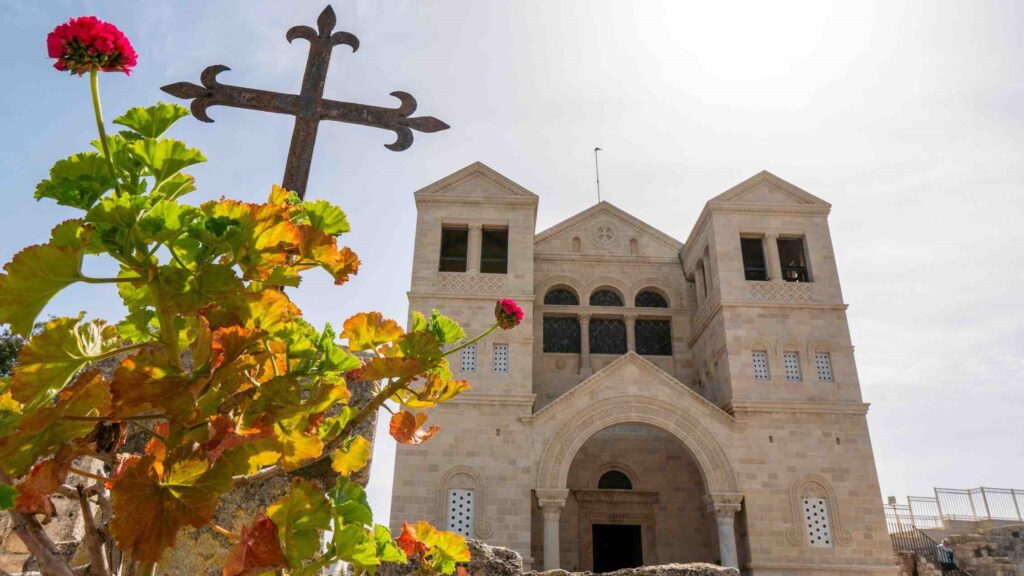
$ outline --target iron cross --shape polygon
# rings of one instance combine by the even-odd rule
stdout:
[[[333,32],[337,19],[332,7],[328,5],[317,18],[317,31],[307,26],[294,26],[287,31],[286,38],[289,42],[299,39],[308,40],[310,46],[300,94],[294,95],[222,84],[216,80],[217,74],[230,69],[222,65],[209,66],[200,74],[201,85],[183,82],[163,86],[161,90],[183,99],[192,99],[191,110],[196,119],[206,122],[214,122],[206,113],[208,107],[220,105],[293,115],[295,122],[282,186],[304,197],[319,123],[324,119],[391,130],[396,133],[396,141],[385,146],[392,151],[403,151],[413,144],[412,130],[428,133],[438,132],[449,128],[448,124],[431,116],[411,117],[417,106],[416,100],[409,93],[398,91],[390,93],[400,101],[398,108],[387,108],[323,99],[323,92],[333,46],[344,44],[356,51],[359,46],[359,38],[347,32]]]

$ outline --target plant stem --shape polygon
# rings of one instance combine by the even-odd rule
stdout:
[[[116,188],[117,177],[111,154],[109,148],[102,116],[102,110],[100,100],[98,78],[98,70],[94,68],[90,70],[90,84],[95,118],[102,150],[107,162],[112,177],[115,181]]]
[[[209,527],[214,531],[230,540],[236,541],[240,539],[240,536],[216,524],[211,522]]]
[[[100,481],[101,482],[107,482],[112,479],[94,474],[90,472],[73,467],[68,468],[73,473],[85,477]]]
[[[148,415],[128,416],[122,417],[113,415],[109,416],[79,416],[67,415],[60,417],[64,420],[92,422],[108,422],[127,421],[142,420],[165,419],[169,417],[165,414],[152,414]],[[202,421],[201,424],[206,425],[207,421]]]
[[[97,284],[110,283],[136,282],[145,280],[143,277],[139,276],[112,277],[108,278],[99,278],[80,276],[78,280],[88,283]]]
[[[499,327],[499,323],[496,322],[494,325],[476,337],[442,354],[445,357],[463,349],[481,340],[488,335],[493,332]]]

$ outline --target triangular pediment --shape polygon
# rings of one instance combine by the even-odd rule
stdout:
[[[539,199],[536,195],[483,163],[478,161],[447,176],[415,192],[416,203],[438,201],[450,202],[466,201],[474,203],[486,202],[492,200],[497,203],[507,202],[527,204],[536,204]]]
[[[607,202],[601,202],[557,224],[535,236],[535,254],[544,254],[619,255],[623,256],[636,255],[651,257],[676,258],[683,245],[677,240],[613,205]]]
[[[829,207],[828,203],[823,200],[767,171],[763,171],[711,199],[708,204],[730,204],[814,206]]]
[[[589,403],[618,395],[645,396],[669,403],[692,413],[714,419],[728,426],[736,422],[732,416],[654,364],[634,352],[628,352],[592,375],[544,407],[533,415],[533,421],[538,423],[565,410],[570,410],[583,399]],[[642,388],[637,389],[638,382]]]

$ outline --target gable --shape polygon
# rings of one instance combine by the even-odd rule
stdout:
[[[536,195],[481,162],[473,163],[415,192],[416,204],[435,202],[479,204],[483,203],[536,205],[538,200]]]
[[[562,254],[635,256],[663,258],[676,258],[683,245],[677,240],[607,202],[600,203],[542,232],[535,237],[535,254]]]
[[[828,203],[767,171],[763,171],[711,199],[709,204],[735,203],[750,204],[821,206],[828,207]]]
[[[533,415],[531,421],[538,424],[557,417],[563,411],[576,409],[581,399],[590,404],[600,400],[625,395],[647,397],[671,404],[703,419],[710,419],[727,426],[736,422],[732,416],[647,360],[633,352],[628,352],[554,400]]]

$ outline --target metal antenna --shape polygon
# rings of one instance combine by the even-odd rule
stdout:
[[[598,202],[601,203],[600,186],[599,170],[598,159],[598,152],[602,150],[600,147],[594,147],[595,165],[596,180],[597,188],[597,192]]]

